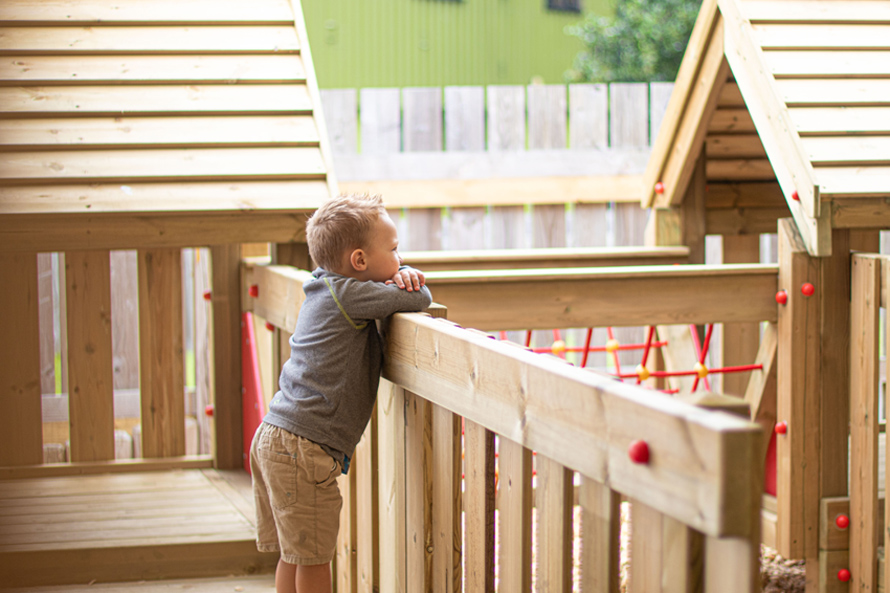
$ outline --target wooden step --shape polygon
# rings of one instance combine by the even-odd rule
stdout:
[[[70,585],[17,588],[3,591],[7,593],[172,593],[186,590],[190,593],[229,593],[233,592],[246,593],[268,593],[275,592],[274,573],[249,576],[234,576],[198,579],[186,579],[98,584],[90,585]]]
[[[94,583],[253,574],[272,571],[278,559],[276,554],[260,554],[255,548],[254,513],[250,479],[243,471],[183,470],[27,479],[0,481],[0,571],[7,587],[26,587],[42,585],[83,585]]]

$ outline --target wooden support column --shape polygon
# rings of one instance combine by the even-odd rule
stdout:
[[[878,512],[878,458],[880,379],[879,374],[879,331],[882,282],[882,260],[877,256],[857,255],[852,258],[850,388],[850,452],[852,460],[850,475],[850,498],[849,557],[851,574],[850,591],[877,591],[877,546],[884,541],[874,520]]]
[[[821,357],[821,322],[820,297],[803,295],[802,286],[809,282],[819,291],[824,290],[819,262],[808,255],[802,238],[791,219],[782,219],[778,226],[779,256],[779,288],[788,292],[787,304],[779,306],[778,323],[778,387],[777,420],[787,422],[787,433],[779,436],[777,443],[777,546],[779,553],[788,558],[804,558],[818,562],[818,530],[820,497],[821,411],[820,371]]]
[[[142,412],[142,451],[145,458],[179,456],[185,454],[184,376],[183,365],[182,286],[181,255],[180,249],[158,249],[154,250],[140,250],[138,256],[139,298],[140,387]],[[234,345],[240,353],[239,343]]]
[[[215,461],[217,469],[237,469],[243,466],[241,371],[240,341],[241,321],[240,260],[240,247],[236,245],[211,246],[214,365],[215,397],[214,409],[215,435]]]
[[[760,338],[760,323],[750,322],[748,323],[724,323],[722,335],[723,366],[735,366],[751,364],[757,355]],[[760,259],[759,235],[723,235],[723,263],[759,263]],[[739,396],[744,395],[751,372],[729,373],[723,375],[723,393]]]
[[[0,466],[31,465],[43,463],[40,373],[39,323],[37,271],[37,254],[25,252],[0,253],[0,278],[3,278],[4,287],[0,292],[0,335],[6,337],[0,343],[0,408],[4,411],[0,415]]]
[[[494,506],[495,502],[494,481],[494,434],[475,422],[465,419],[465,488],[464,507],[466,530],[466,553],[465,558],[466,590],[469,593],[494,591]]]
[[[109,251],[72,251],[66,253],[66,291],[68,335],[69,409],[71,462],[114,460],[114,422],[110,258]],[[143,411],[143,444],[146,439],[146,426],[152,426],[145,420]],[[150,371],[161,375],[165,371],[154,368]],[[180,389],[179,400],[182,406],[184,394]],[[160,455],[150,455],[143,449],[145,457]],[[182,429],[184,447],[184,418]]]

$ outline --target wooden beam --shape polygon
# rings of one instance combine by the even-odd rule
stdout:
[[[744,400],[750,406],[750,419],[762,426],[762,457],[765,458],[776,423],[777,407],[777,367],[778,345],[778,332],[776,323],[769,323],[766,327],[761,338],[759,347],[754,363],[762,365],[762,371],[751,373],[744,395]]]
[[[760,429],[748,422],[725,415],[705,412],[662,396],[627,385],[489,339],[419,314],[396,314],[390,327],[384,376],[427,399],[520,444],[601,482],[608,479],[610,487],[631,497],[644,498],[658,510],[708,534],[750,534],[750,521],[722,512],[726,508],[746,508],[751,493],[732,485],[759,481]],[[627,445],[636,438],[646,438],[653,453],[648,466],[635,465],[627,457]],[[698,464],[688,464],[690,458],[698,459]],[[730,460],[744,458],[745,464]]]
[[[246,262],[241,266],[245,274],[249,268],[251,281],[246,285],[241,285],[244,291],[255,284],[258,296],[253,297],[241,292],[243,307],[290,334],[294,332],[300,308],[305,299],[303,283],[313,278],[311,272],[284,265],[255,265]]]
[[[143,250],[138,252],[139,298],[139,330],[141,425],[142,450],[144,458],[180,456],[185,454],[185,414],[184,391],[181,252],[177,249],[162,250]]]
[[[831,206],[832,213],[831,222],[833,228],[848,229],[867,229],[886,228],[890,227],[890,212],[886,207],[885,198],[848,198],[833,200]],[[886,196],[890,199],[890,191]]]
[[[778,332],[778,387],[777,418],[787,423],[787,433],[778,437],[777,448],[778,552],[786,557],[818,560],[819,463],[821,442],[819,429],[821,416],[819,383],[821,356],[821,321],[820,298],[802,295],[802,284],[811,283],[818,290],[824,290],[818,262],[807,254],[806,247],[792,219],[783,219],[779,225],[779,287],[787,292],[788,303],[779,307]]]
[[[170,457],[160,459],[132,459],[89,462],[60,463],[23,466],[11,466],[0,468],[0,479],[5,480],[40,478],[52,478],[65,476],[162,471],[171,470],[205,469],[213,467],[213,458],[209,455]]]
[[[0,250],[0,274],[6,286],[0,293],[0,333],[8,338],[0,342],[0,357],[4,361],[0,366],[0,407],[4,411],[0,416],[0,466],[26,466],[43,463],[43,442],[41,409],[37,253],[11,253]]]
[[[197,0],[185,7],[177,0],[161,0],[151,8],[141,4],[112,5],[102,2],[91,2],[83,5],[73,4],[66,7],[65,24],[70,25],[162,25],[259,24],[292,25],[293,19],[290,3],[285,0],[273,0],[259,4],[253,9],[235,4],[220,5],[212,0]],[[35,6],[24,0],[12,0],[4,3],[0,12],[0,22],[6,21],[24,26],[40,24],[57,26],[55,15],[47,12],[44,6]]]
[[[756,237],[760,234],[775,232],[777,221],[790,215],[788,207],[782,206],[775,208],[744,208],[710,209],[706,211],[706,223],[707,233],[728,236],[740,236],[747,235]]]
[[[759,265],[697,266],[663,266],[628,268],[598,268],[513,271],[437,272],[427,274],[427,283],[436,301],[448,306],[450,319],[464,326],[485,330],[551,329],[556,327],[629,326],[653,324],[682,324],[724,321],[775,321],[776,266]],[[652,308],[653,295],[658,295],[658,308]]]
[[[240,336],[241,311],[240,294],[240,249],[237,244],[211,247],[213,328],[214,416],[214,449],[216,468],[221,469],[234,469],[243,467],[242,414]]]
[[[760,340],[760,325],[756,321],[747,323],[727,323],[723,324],[722,343],[722,366],[734,366],[751,364],[757,354]],[[760,236],[756,234],[740,236],[723,236],[723,263],[748,263],[760,261]],[[748,373],[732,373],[723,375],[723,393],[740,396],[744,395],[750,377],[757,371]]]
[[[110,460],[115,458],[114,439],[113,370],[112,352],[110,255],[108,251],[72,251],[66,253],[65,264],[66,297],[68,336],[69,399],[71,449],[70,460],[79,462]],[[143,392],[142,397],[151,401],[151,389]],[[156,457],[161,455],[151,455],[143,448],[146,457]],[[143,440],[146,432],[143,420]],[[180,400],[185,393],[180,391]],[[182,429],[184,440],[184,418]]]

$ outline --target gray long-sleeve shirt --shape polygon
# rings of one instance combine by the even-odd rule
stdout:
[[[383,345],[375,322],[396,312],[419,311],[431,305],[431,294],[425,286],[419,291],[408,292],[394,285],[348,278],[317,268],[303,287],[306,298],[300,310],[295,331],[290,340],[291,356],[283,366],[278,390],[263,421],[315,442],[341,461],[343,453],[350,458],[369,420],[376,397],[383,360]]]

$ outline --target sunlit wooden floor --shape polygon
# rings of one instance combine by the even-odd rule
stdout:
[[[0,572],[4,586],[65,585],[179,578],[254,574],[272,571],[278,555],[257,553],[254,541],[254,509],[249,477],[242,471],[182,470],[172,471],[79,476],[0,481]]]
[[[274,574],[269,573],[260,575],[222,577],[199,579],[181,579],[165,581],[139,581],[135,582],[86,585],[46,586],[10,589],[5,593],[177,593],[181,592],[196,593],[271,593],[275,591]]]

